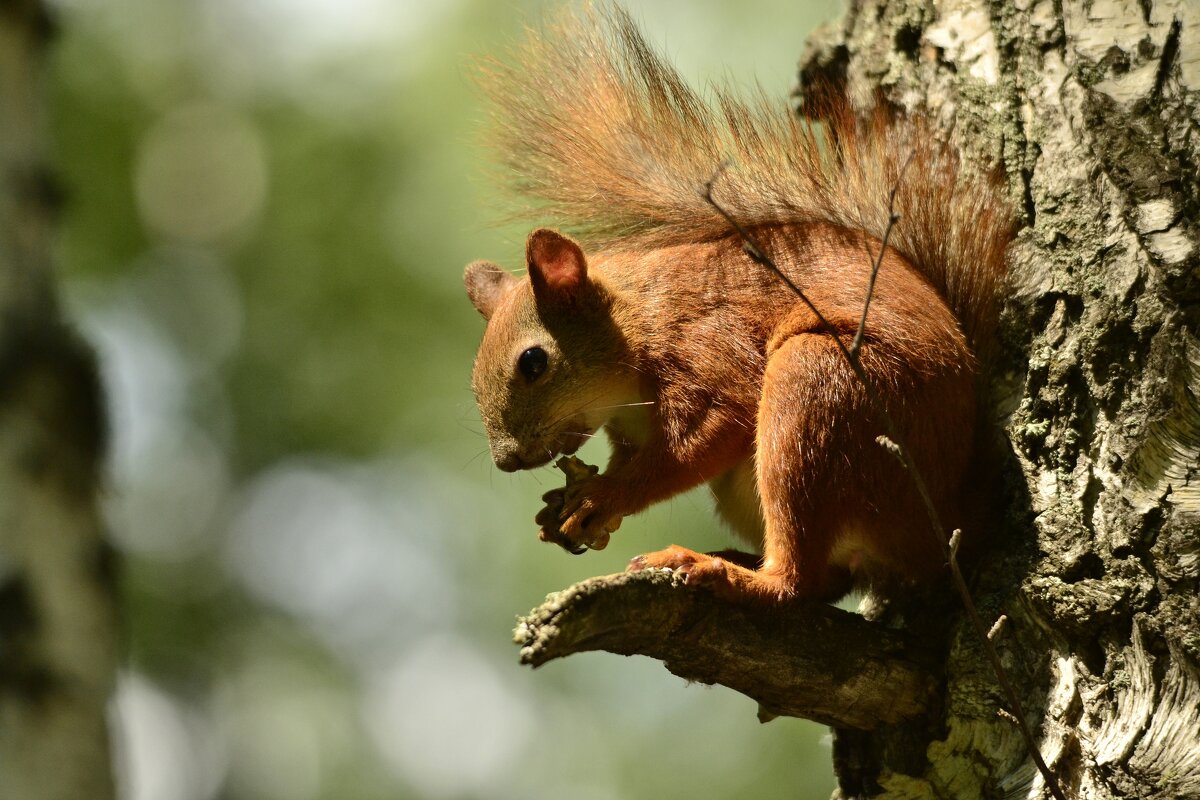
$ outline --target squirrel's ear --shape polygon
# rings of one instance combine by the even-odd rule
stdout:
[[[527,266],[536,297],[558,301],[571,300],[575,298],[586,282],[587,266],[583,251],[575,241],[551,229],[541,228],[532,232],[527,239],[526,252]]]
[[[517,283],[518,279],[495,264],[487,261],[474,261],[465,268],[464,283],[468,297],[485,320],[490,319],[501,298],[513,284]]]

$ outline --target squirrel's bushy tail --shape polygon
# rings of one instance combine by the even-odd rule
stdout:
[[[715,239],[732,234],[729,226],[701,194],[723,163],[730,164],[713,188],[713,198],[744,227],[823,221],[879,237],[887,226],[890,192],[896,188],[894,208],[900,219],[889,236],[889,244],[913,262],[945,296],[975,344],[991,325],[1003,272],[1003,252],[1012,234],[1011,213],[988,181],[961,176],[957,158],[917,120],[893,120],[881,109],[864,121],[854,115],[846,100],[824,102],[820,126],[791,113],[783,102],[765,99],[760,89],[749,102],[720,85],[707,98],[688,87],[673,68],[651,51],[627,13],[613,4],[566,13],[540,30],[533,30],[507,63],[490,62],[480,78],[493,103],[495,144],[513,188],[537,203],[537,211],[596,247],[628,250]]]

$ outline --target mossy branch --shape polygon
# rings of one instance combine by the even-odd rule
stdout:
[[[922,713],[934,700],[937,684],[935,674],[914,643],[902,632],[885,629],[859,616],[821,603],[794,603],[780,608],[728,603],[709,593],[690,590],[668,572],[643,571],[591,578],[551,595],[518,624],[514,639],[521,647],[521,662],[535,667],[574,653],[600,650],[623,655],[644,655],[662,661],[669,671],[689,681],[725,685],[759,702],[761,720],[781,715],[803,717],[836,727],[868,730]]]

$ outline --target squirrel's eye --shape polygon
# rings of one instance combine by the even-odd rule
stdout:
[[[546,369],[548,362],[548,356],[545,350],[535,346],[526,350],[519,356],[517,366],[520,371],[527,381],[532,382],[538,378]]]

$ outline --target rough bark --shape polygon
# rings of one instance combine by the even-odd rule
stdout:
[[[114,682],[115,617],[110,554],[104,543],[98,509],[98,468],[104,439],[99,390],[93,356],[61,322],[55,301],[50,266],[50,235],[56,203],[54,184],[44,163],[45,130],[40,97],[43,54],[53,29],[44,5],[32,0],[0,0],[0,797],[65,800],[114,797],[105,708]]]
[[[1010,621],[996,639],[1045,758],[1068,795],[1099,798],[1200,796],[1200,338],[1200,33],[1200,9],[1185,0],[1026,0],[1022,2],[857,0],[840,21],[814,34],[802,64],[801,85],[816,79],[844,82],[852,96],[925,111],[943,123],[970,163],[1002,167],[1025,226],[1011,253],[1012,289],[1002,328],[1004,356],[992,375],[1009,458],[1008,511],[996,535],[1002,540],[974,582],[977,601],[989,621],[1004,613]],[[941,597],[913,596],[871,614],[877,629],[905,628],[938,663],[936,699],[906,721],[863,731],[836,719],[834,758],[842,797],[1041,797],[1047,793],[1015,727],[997,712],[1006,706],[967,621]],[[564,643],[526,642],[556,655],[600,645],[613,652],[649,652],[689,679],[713,679],[718,669],[700,659],[688,670],[689,642],[651,650],[620,592],[633,604],[647,601],[631,584],[609,587],[617,594],[551,626]],[[815,680],[810,671],[779,675],[779,659],[745,645],[768,623],[753,618],[729,627],[711,611],[702,636],[711,652],[742,659],[728,674],[768,676],[776,686]],[[788,636],[819,640],[821,626],[797,619]],[[843,657],[853,664],[860,646],[851,636]],[[815,715],[774,697],[769,705]],[[763,700],[757,685],[742,679],[746,693]]]
[[[802,604],[769,615],[718,601],[709,594],[687,591],[675,577],[656,572],[646,571],[590,579],[550,597],[540,608],[521,620],[514,638],[522,645],[521,662],[536,667],[552,659],[578,652],[601,650],[628,655],[646,655],[663,661],[668,670],[689,680],[726,685],[758,700],[762,719],[783,715],[805,717],[839,727],[870,729],[902,720],[925,711],[935,703],[935,666],[904,632],[880,630],[861,617],[823,604]]]

